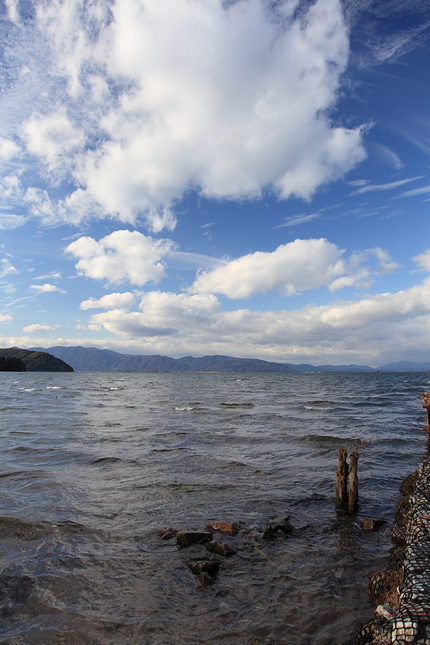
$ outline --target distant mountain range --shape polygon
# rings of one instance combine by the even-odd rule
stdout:
[[[48,352],[73,367],[75,371],[146,372],[188,372],[192,371],[201,372],[268,373],[313,372],[361,372],[394,371],[430,371],[430,362],[418,363],[406,361],[386,364],[374,369],[365,365],[321,365],[281,363],[252,359],[216,355],[196,358],[189,356],[177,359],[159,355],[132,355],[119,353],[111,350],[80,347],[55,346],[48,348],[30,348],[34,351]]]

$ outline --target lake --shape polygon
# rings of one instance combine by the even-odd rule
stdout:
[[[0,373],[3,396],[0,408],[2,451],[0,477],[2,507],[0,520],[2,645],[25,645],[189,645],[214,643],[229,645],[352,645],[354,628],[371,617],[373,611],[366,593],[367,576],[385,566],[391,544],[390,535],[399,485],[427,453],[425,418],[419,394],[430,389],[430,373],[312,373],[264,374],[172,373]],[[235,522],[242,529],[236,538],[216,537],[236,549],[234,557],[217,557],[221,564],[213,585],[202,588],[186,562],[211,556],[201,544],[179,550],[174,539],[162,540],[159,532],[169,527],[179,531],[203,529],[209,521]],[[355,518],[336,511],[333,500],[338,447],[352,447],[356,441],[362,445],[359,461],[359,512]],[[272,520],[288,515],[295,531],[286,539],[262,540],[263,531]],[[388,521],[378,532],[365,532],[359,525],[365,515]]]

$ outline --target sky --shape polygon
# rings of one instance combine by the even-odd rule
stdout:
[[[430,361],[430,8],[428,0],[23,0],[0,0],[0,346],[25,348],[64,345],[105,348],[128,354],[158,354],[176,357],[220,354],[289,363],[382,365],[394,361]]]

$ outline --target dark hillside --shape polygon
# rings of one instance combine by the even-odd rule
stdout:
[[[7,348],[5,349],[0,349],[0,356],[18,358],[23,362],[26,368],[26,371],[61,372],[74,372],[73,368],[62,360],[50,354],[45,352],[28,350],[16,348]]]

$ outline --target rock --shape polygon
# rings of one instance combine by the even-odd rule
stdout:
[[[374,531],[379,529],[382,525],[386,523],[386,521],[385,520],[375,519],[367,517],[366,517],[362,519],[361,526],[364,530],[372,530]]]
[[[159,533],[160,536],[163,540],[167,540],[172,538],[176,536],[178,532],[170,527],[166,529],[162,529]]]
[[[203,571],[202,571],[197,576],[202,587],[215,584],[213,579],[207,572]]]
[[[186,563],[193,573],[198,576],[201,572],[205,572],[213,578],[215,578],[217,574],[220,564],[220,562],[213,560],[204,560],[202,561],[190,561]]]
[[[32,579],[26,575],[22,576],[2,575],[0,577],[0,616],[3,618],[7,618],[12,616],[20,611],[22,605],[27,602],[34,586]]]
[[[211,552],[215,553],[219,555],[229,557],[236,554],[238,552],[225,543],[220,544],[215,541],[211,541],[205,544],[207,550]]]
[[[263,535],[263,539],[272,539],[278,537],[285,538],[293,532],[294,528],[289,521],[289,516],[285,516],[285,517],[277,519],[270,523],[266,529]]]
[[[237,535],[239,531],[239,527],[235,523],[217,522],[210,522],[205,528],[205,530],[213,534],[213,533],[218,532],[232,536]]]
[[[212,538],[212,534],[208,532],[178,532],[176,535],[177,544],[181,547],[187,547],[194,544],[204,544],[205,542],[209,542]]]
[[[396,612],[393,609],[390,604],[386,603],[384,604],[378,605],[375,610],[375,615],[383,618],[387,620],[391,620],[396,616]]]

